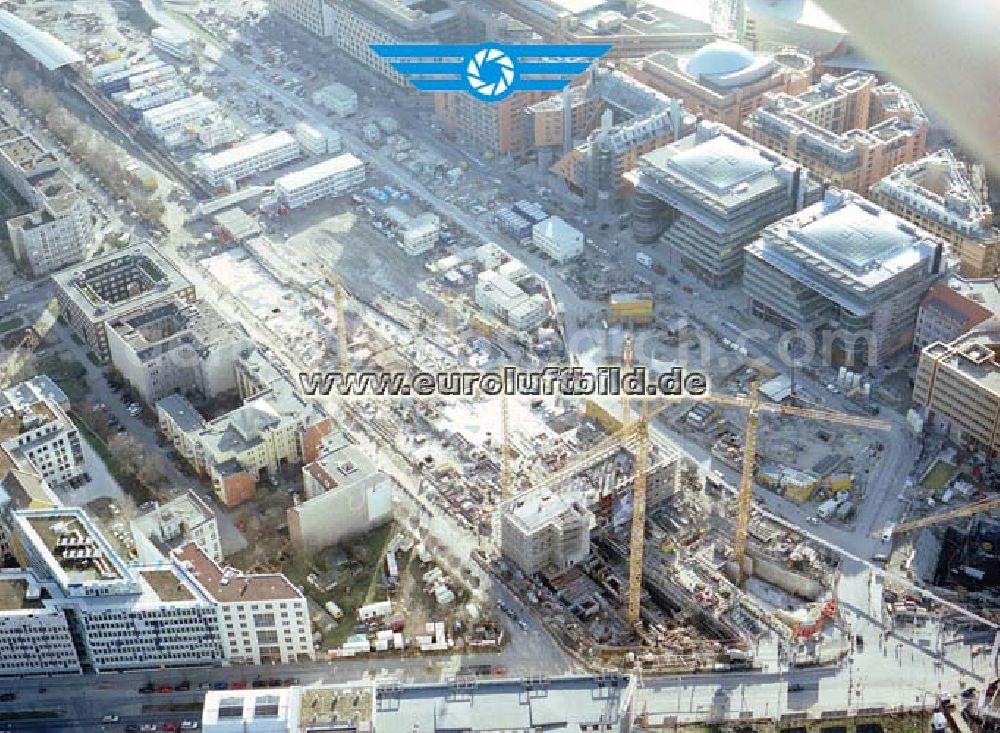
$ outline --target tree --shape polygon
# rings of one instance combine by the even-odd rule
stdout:
[[[126,433],[117,433],[108,442],[109,451],[113,454],[124,472],[137,477],[142,469],[146,459],[144,448],[138,440]]]

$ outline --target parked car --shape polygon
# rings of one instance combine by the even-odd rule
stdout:
[[[140,727],[136,724],[130,724],[125,726],[125,733],[139,733]]]
[[[228,682],[223,681],[218,681],[220,682],[215,682],[211,684],[211,690],[225,690],[229,688]]]
[[[176,733],[181,730],[179,721],[171,721],[163,724],[163,730],[169,733]]]
[[[186,720],[181,722],[181,730],[194,730],[199,728],[199,722],[192,720]]]
[[[238,681],[233,681],[229,683],[229,689],[237,690],[246,689],[247,687],[247,682],[244,680],[236,680]]]
[[[187,680],[183,680],[174,687],[175,691],[186,691],[190,690],[190,682]]]
[[[156,687],[156,693],[170,693],[174,691],[173,685],[160,685]]]
[[[102,717],[102,723],[115,723],[119,722],[119,716],[115,714],[107,714]]]
[[[158,730],[157,724],[151,723],[145,723],[141,725],[140,730],[144,733],[152,733]]]
[[[149,683],[138,689],[141,694],[148,694],[152,693],[156,691],[156,687],[151,683]]]

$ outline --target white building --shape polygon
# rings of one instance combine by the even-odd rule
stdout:
[[[299,549],[316,550],[333,545],[346,538],[363,533],[391,519],[393,482],[390,477],[378,470],[370,457],[356,445],[342,443],[330,449],[315,461],[302,467],[306,501],[288,510],[288,523],[290,536],[294,545]],[[329,437],[325,445],[330,446]]]
[[[170,550],[191,542],[197,543],[213,561],[222,563],[223,555],[217,521],[215,513],[193,489],[188,491],[163,504],[158,504],[151,510],[131,521],[131,530],[141,559],[146,559],[150,562],[158,561],[169,554]]]
[[[0,574],[0,675],[54,674],[80,672],[81,668],[66,617],[52,602],[42,597],[42,588],[32,573],[18,570],[2,570]]]
[[[305,122],[299,122],[295,127],[295,135],[303,151],[310,155],[337,154],[342,150],[342,141],[340,133],[324,125],[316,125]]]
[[[527,295],[522,289],[495,270],[486,270],[478,275],[475,291],[476,302],[484,311],[501,319],[517,330],[530,330],[541,325],[547,317],[547,300],[540,294]]]
[[[157,27],[152,30],[151,34],[153,47],[181,60],[191,59],[192,53],[191,38],[187,33],[180,30],[171,30],[164,27]]]
[[[196,163],[197,170],[212,187],[222,187],[229,180],[239,181],[288,163],[300,157],[301,153],[298,141],[286,131],[282,130],[269,135],[253,139],[229,149],[200,158]]]
[[[281,574],[246,574],[231,568],[222,568],[195,543],[189,543],[174,552],[174,556],[188,569],[196,585],[216,603],[217,622],[224,645],[225,659],[231,663],[264,664],[274,662],[287,663],[315,659],[310,618],[306,597]]]
[[[402,250],[412,256],[423,254],[434,248],[438,241],[440,233],[440,218],[432,212],[426,212],[410,219],[400,231]]]
[[[80,664],[99,672],[135,669],[214,664],[222,661],[222,644],[213,603],[192,583],[181,566],[171,561],[149,566],[126,564],[82,509],[75,508],[17,510],[12,514],[13,530],[17,539],[18,561],[44,590],[44,606],[60,611],[77,640],[77,654]],[[44,626],[59,626],[43,617]],[[0,668],[0,674],[13,672]]]
[[[527,493],[503,503],[497,510],[501,513],[501,553],[529,576],[544,570],[561,572],[584,560],[589,554],[592,515],[580,497],[557,494],[547,489]]]
[[[581,232],[564,221],[561,217],[552,216],[534,225],[532,229],[532,241],[535,246],[558,263],[562,264],[579,256],[583,250],[584,238]]]
[[[278,178],[275,182],[275,191],[288,208],[298,208],[324,197],[342,195],[363,183],[365,176],[365,167],[363,162],[353,155],[348,153],[331,158],[323,162]]]
[[[9,212],[6,224],[15,257],[36,277],[86,259],[95,243],[95,234],[90,208],[86,199],[60,167],[58,158],[39,144],[34,138],[7,122],[0,113],[0,176],[17,191],[29,207],[29,211]]]
[[[339,82],[334,82],[313,93],[312,98],[313,103],[326,109],[342,118],[355,114],[358,108],[358,95],[353,89]]]
[[[154,303],[107,323],[106,331],[111,361],[144,402],[151,405],[171,393],[195,391],[207,399],[237,388],[234,362],[252,343],[241,328],[225,320],[209,303],[202,301],[190,304],[180,300],[173,300],[165,303]]]
[[[147,110],[142,112],[142,124],[153,136],[163,140],[172,135],[183,132],[187,128],[203,121],[217,116],[219,109],[218,104],[201,94],[198,94]]]
[[[0,392],[0,466],[31,468],[49,485],[59,487],[80,476],[87,470],[79,432],[62,407],[45,388],[52,381],[38,377]]]

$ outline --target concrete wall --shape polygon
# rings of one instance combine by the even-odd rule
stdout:
[[[323,493],[289,509],[287,515],[291,540],[298,549],[315,550],[333,545],[347,538],[367,531],[390,520],[392,516],[392,479],[379,474],[368,479]]]
[[[753,574],[762,579],[789,593],[808,600],[815,600],[820,597],[824,590],[818,581],[782,567],[773,560],[763,557],[756,553],[747,552],[752,561]]]

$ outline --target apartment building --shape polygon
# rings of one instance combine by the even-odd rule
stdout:
[[[440,232],[440,218],[432,212],[424,212],[414,217],[409,218],[400,230],[400,245],[404,252],[412,256],[417,256],[432,250],[438,243]]]
[[[267,480],[276,484],[282,474],[294,467],[317,460],[322,439],[332,428],[332,421],[315,402],[305,400],[293,385],[280,377],[246,399],[242,406],[207,423],[183,396],[176,394],[167,396],[156,404],[160,428],[176,449],[199,473],[210,479],[217,497],[228,506],[240,504],[254,495],[258,481]]]
[[[216,514],[193,488],[188,491],[162,504],[156,503],[154,507],[131,521],[130,526],[140,559],[147,558],[150,563],[191,541],[198,544],[209,558],[218,563],[224,561]]]
[[[981,450],[993,455],[1000,451],[1000,325],[995,319],[986,322],[948,343],[938,342],[928,345],[922,350],[914,382],[913,399],[932,426],[947,432],[952,439],[970,449]]]
[[[980,191],[970,183],[965,164],[957,160],[950,150],[940,150],[916,161],[900,165],[870,188],[870,198],[881,206],[950,243],[953,254],[958,260],[960,273],[966,278],[992,278],[1000,273],[1000,230],[994,223],[993,213],[988,201],[984,201]]]
[[[532,229],[532,242],[541,252],[554,260],[557,264],[564,264],[580,256],[583,251],[584,238],[581,232],[564,221],[561,217],[552,216],[534,225]]]
[[[197,543],[189,543],[174,551],[174,556],[187,570],[193,582],[215,604],[216,622],[223,644],[225,659],[232,664],[248,664],[291,663],[315,659],[310,616],[306,597],[281,574],[247,574],[232,568],[221,567]]]
[[[744,247],[756,237],[764,227],[818,199],[821,187],[811,179],[807,169],[719,123],[701,122],[693,134],[640,157],[637,168],[625,175],[634,186],[632,228],[637,242],[653,244],[663,235],[664,244],[678,253],[685,266],[713,287],[725,287],[739,280],[742,272]]]
[[[87,469],[79,431],[67,415],[56,394],[46,389],[51,380],[36,378],[0,392],[0,475],[6,469],[18,468],[36,473],[49,485],[60,487],[82,476]],[[66,399],[58,389],[56,393]]]
[[[78,267],[64,270],[53,275],[57,299],[68,326],[85,341],[103,363],[109,362],[110,356],[106,324],[134,310],[177,300],[189,303],[195,302],[195,288],[149,243],[112,252],[93,259]]]
[[[150,32],[152,47],[180,60],[189,60],[192,56],[192,48],[190,35],[179,29],[168,29],[164,27],[156,27]]]
[[[547,302],[544,296],[538,293],[528,295],[523,289],[496,270],[486,270],[478,274],[475,290],[475,302],[487,313],[497,317],[517,330],[526,331],[536,328],[542,324],[548,316]]]
[[[318,36],[326,36],[331,34],[327,32],[327,23],[325,19],[329,16],[332,20],[332,15],[326,8],[325,0],[272,0],[271,6],[274,10]]]
[[[516,154],[524,152],[531,144],[531,129],[527,112],[531,106],[553,94],[549,92],[528,91],[514,93],[499,102],[484,101],[469,94],[434,92],[434,113],[436,118],[448,132],[481,147],[483,152],[494,154]]]
[[[528,576],[542,571],[558,574],[585,560],[590,550],[590,527],[593,517],[579,496],[558,494],[546,489],[527,493],[506,502],[499,506],[501,530],[501,551],[504,557],[517,565]]]
[[[234,362],[252,343],[241,327],[228,322],[206,301],[191,303],[176,299],[145,306],[107,323],[106,332],[110,361],[148,406],[174,392],[196,393],[207,400],[224,392],[237,390]]]
[[[829,363],[872,366],[884,364],[890,357],[911,347],[920,301],[942,272],[943,242],[856,194],[830,188],[822,200],[765,228],[760,239],[747,246],[743,286],[751,314],[787,330],[798,330],[813,336]]]
[[[932,286],[921,302],[918,312],[913,342],[914,349],[918,351],[935,342],[949,343],[981,323],[995,316],[1000,316],[1000,286],[994,281],[967,282],[956,279],[953,283],[939,282]]]
[[[365,177],[365,164],[355,156],[349,153],[336,156],[325,161],[280,177],[275,182],[275,190],[280,200],[290,209],[300,208],[327,196],[340,196],[363,184]]]
[[[810,85],[814,63],[809,56],[790,49],[767,56],[756,56],[744,47],[732,42],[719,40],[708,44],[689,55],[660,51],[626,67],[627,72],[643,83],[670,97],[679,98],[687,111],[709,121],[719,122],[737,130],[741,129],[744,119],[763,103],[765,94],[770,92],[797,95],[806,91]]]
[[[56,156],[42,147],[32,136],[23,132],[0,115],[0,176],[12,186],[23,199],[24,206],[7,219],[6,224],[15,259],[34,276],[40,276],[86,259],[96,242],[91,210],[86,198],[61,168]]]
[[[368,531],[390,520],[392,515],[393,481],[389,476],[378,470],[371,458],[357,446],[350,443],[340,434],[332,433],[323,443],[322,454],[317,460],[305,465],[302,470],[305,501],[287,510],[289,533],[293,544],[298,550],[315,551]]]
[[[196,169],[209,185],[219,188],[231,181],[238,183],[258,174],[278,167],[298,159],[301,155],[300,143],[287,131],[281,130],[274,133],[248,141],[217,153],[203,156],[195,161]]]
[[[817,180],[827,180],[837,188],[867,194],[871,186],[899,165],[917,160],[924,155],[929,124],[926,115],[908,95],[892,84],[878,85],[874,75],[856,71],[840,77],[826,75],[802,94],[767,93],[761,106],[745,120],[744,126],[752,139],[809,168]]]

